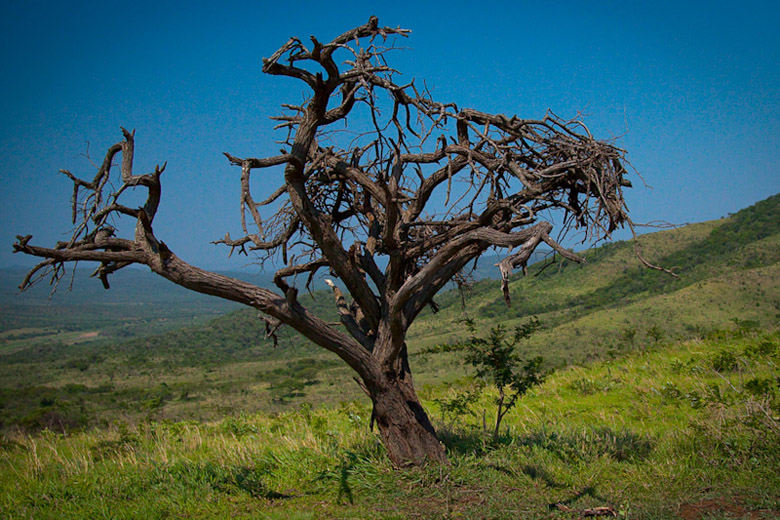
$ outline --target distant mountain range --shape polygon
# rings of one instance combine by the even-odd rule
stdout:
[[[98,278],[89,278],[92,270],[78,267],[73,278],[72,270],[61,280],[56,292],[52,294],[52,289],[47,280],[43,280],[23,293],[17,288],[27,272],[24,268],[8,268],[0,269],[0,305],[33,305],[43,304],[56,306],[106,303],[111,304],[165,303],[170,304],[180,304],[216,300],[210,296],[202,295],[178,286],[144,268],[131,266],[115,273],[110,278],[111,288],[106,291]],[[238,277],[265,286],[271,283],[271,275],[243,273],[239,272],[225,272],[231,276]]]

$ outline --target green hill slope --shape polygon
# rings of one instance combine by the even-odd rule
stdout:
[[[418,320],[410,334],[410,344],[426,346],[463,335],[465,330],[458,324],[465,314],[485,324],[499,322],[511,325],[535,314],[549,329],[531,341],[531,351],[543,351],[558,362],[574,362],[646,339],[648,330],[667,339],[695,336],[705,330],[724,326],[734,319],[754,321],[763,328],[780,323],[780,284],[778,278],[780,255],[780,195],[775,195],[728,218],[645,235],[639,239],[644,254],[655,264],[674,269],[679,278],[643,267],[636,257],[632,242],[617,242],[584,252],[586,263],[579,265],[564,260],[548,267],[532,266],[527,277],[515,277],[509,286],[514,299],[511,308],[506,307],[497,282],[485,281],[476,284],[467,300],[467,312],[460,303],[458,295],[452,293],[441,296],[442,311],[434,317],[429,314]]]
[[[776,326],[780,320],[780,194],[725,219],[640,236],[643,253],[656,264],[675,269],[680,279],[640,266],[631,243],[614,243],[584,252],[587,262],[582,265],[558,261],[546,268],[535,264],[527,277],[517,276],[511,281],[512,307],[507,309],[497,280],[479,280],[467,296],[465,311],[457,290],[439,295],[440,313],[424,312],[412,328],[408,340],[412,354],[412,369],[420,388],[461,377],[462,361],[453,355],[419,357],[420,349],[466,336],[461,320],[467,314],[485,329],[500,322],[510,326],[537,315],[546,327],[523,345],[526,355],[542,354],[550,365],[576,364],[617,355],[669,341],[702,336],[713,329]],[[56,411],[77,425],[123,418],[216,418],[239,411],[282,410],[306,401],[313,403],[345,401],[362,397],[348,370],[330,353],[311,345],[291,331],[283,331],[278,349],[265,339],[264,325],[253,310],[242,310],[182,329],[152,334],[172,323],[150,321],[148,315],[128,316],[94,336],[82,329],[20,329],[0,334],[0,421],[7,427],[17,424],[42,426],[41,414]],[[317,292],[305,303],[327,320],[336,320],[330,294]],[[126,328],[140,337],[120,339]]]

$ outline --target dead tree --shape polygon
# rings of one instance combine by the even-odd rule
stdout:
[[[602,238],[629,221],[621,189],[627,185],[624,152],[612,144],[594,139],[581,121],[562,119],[550,113],[537,120],[486,113],[434,100],[429,90],[418,82],[398,83],[399,74],[385,61],[396,40],[410,31],[380,26],[376,17],[324,44],[313,37],[307,43],[293,37],[263,63],[263,73],[295,79],[309,94],[301,105],[285,105],[277,121],[285,136],[278,156],[245,159],[224,154],[240,171],[242,237],[218,240],[233,250],[276,260],[275,291],[195,267],[178,258],[154,233],[153,223],[161,198],[161,166],[144,175],[133,174],[134,134],[123,129],[124,139],[110,148],[91,182],[64,171],[73,183],[73,238],[52,248],[34,247],[29,236],[19,237],[14,250],[45,259],[22,282],[23,289],[42,276],[61,277],[66,262],[98,261],[95,273],[107,288],[110,274],[130,264],[142,264],[182,287],[248,305],[264,313],[270,335],[282,324],[291,327],[316,344],[333,352],[355,371],[359,383],[373,403],[375,420],[390,459],[397,465],[419,464],[428,459],[446,461],[445,452],[416,394],[409,367],[405,336],[412,322],[442,288],[491,248],[507,248],[508,254],[499,264],[505,297],[509,303],[508,279],[514,268],[524,267],[537,246],[543,242],[569,260],[581,260],[552,239],[550,215],[559,214],[561,229],[580,228],[588,238]],[[341,322],[337,325],[323,321],[301,305],[294,280],[299,276],[311,279],[320,270],[329,271],[346,291],[331,283]],[[252,185],[275,168],[283,170],[284,184],[262,201],[254,199]],[[142,208],[122,205],[126,192],[146,189],[147,199]],[[134,236],[121,239],[111,223],[120,218],[134,220]],[[120,155],[120,184],[115,192],[109,180]]]

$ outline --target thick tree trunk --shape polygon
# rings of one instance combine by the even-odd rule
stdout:
[[[448,463],[444,447],[439,441],[432,425],[416,394],[408,364],[405,344],[393,372],[381,376],[371,381],[365,382],[374,406],[374,417],[389,458],[395,466],[400,467],[423,464],[428,461]]]
[[[391,462],[398,467],[423,464],[427,461],[446,463],[447,459],[443,445],[439,441],[427,415],[415,393],[413,387],[396,378],[379,382],[375,382],[369,386],[370,394],[374,407],[374,418]]]

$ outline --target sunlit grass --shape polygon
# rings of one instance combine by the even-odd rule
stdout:
[[[481,413],[492,413],[492,397],[486,393],[471,414],[442,422],[431,399],[457,392],[460,384],[429,386],[423,394],[448,448],[451,464],[395,471],[387,460],[376,433],[368,430],[370,409],[359,401],[326,407],[305,406],[287,413],[238,415],[215,422],[153,422],[130,426],[119,422],[106,429],[64,435],[47,431],[37,435],[5,435],[0,453],[0,508],[8,518],[416,518],[568,518],[561,509],[549,509],[558,502],[576,510],[605,505],[629,518],[668,518],[684,503],[715,496],[774,513],[780,509],[780,443],[778,393],[780,333],[765,334],[722,333],[703,340],[649,348],[624,358],[566,369],[553,374],[545,384],[529,392],[507,418],[498,442],[482,429]]]

